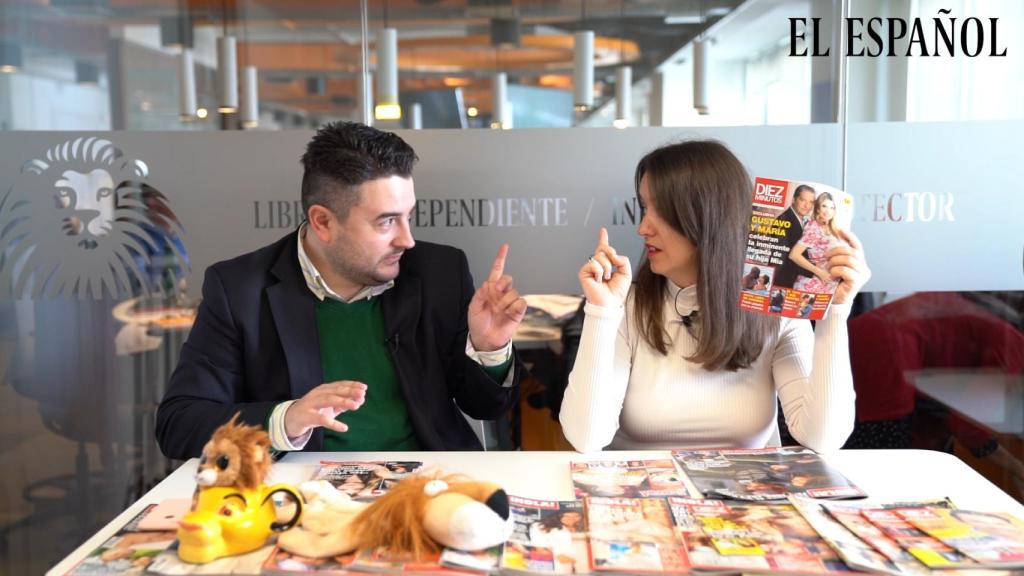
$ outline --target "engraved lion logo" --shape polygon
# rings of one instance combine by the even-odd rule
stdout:
[[[184,230],[163,194],[146,183],[148,168],[141,160],[129,158],[109,140],[96,137],[77,137],[46,150],[45,158],[26,161],[17,182],[0,198],[0,294],[10,297],[65,297],[90,298],[163,295],[169,296],[176,291],[189,266],[182,238]]]

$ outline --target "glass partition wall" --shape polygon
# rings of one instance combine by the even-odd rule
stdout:
[[[855,226],[875,271],[848,324],[859,421],[847,447],[932,449],[953,452],[1018,499],[1024,497],[1024,282],[1019,225],[1024,154],[1015,137],[1024,127],[1024,5],[1014,0],[263,0],[9,0],[0,5],[0,282],[0,569],[3,574],[42,573],[179,464],[162,457],[152,435],[155,409],[192,323],[206,265],[270,243],[299,224],[297,158],[314,128],[335,120],[356,120],[401,132],[418,150],[416,234],[465,249],[477,279],[500,241],[512,242],[511,269],[532,305],[516,345],[529,370],[519,408],[481,434],[490,449],[566,449],[556,418],[581,328],[575,270],[603,224],[636,263],[641,254],[631,170],[644,151],[676,138],[715,137],[732,147],[755,175],[814,180],[846,189],[856,200]],[[136,193],[151,226],[138,232],[147,249],[129,251],[117,263],[134,271],[121,283],[105,275],[111,264],[57,235],[32,236],[52,195],[52,174],[91,162]],[[40,280],[41,270],[67,276],[63,292]],[[34,211],[25,219],[10,211],[20,197]],[[36,267],[35,275],[11,264],[16,254]]]

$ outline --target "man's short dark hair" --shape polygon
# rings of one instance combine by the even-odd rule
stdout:
[[[805,184],[800,184],[802,185],[798,185],[794,192],[791,203],[796,201],[799,197],[801,193],[805,192],[809,192],[813,195],[816,195],[816,192],[813,187]]]
[[[418,159],[412,147],[397,135],[354,122],[334,122],[321,127],[307,145],[306,150],[301,159],[304,169],[301,194],[303,213],[308,217],[310,206],[317,204],[327,207],[340,218],[345,218],[349,210],[359,202],[358,187],[368,181],[395,176],[406,178],[411,177],[413,167]]]

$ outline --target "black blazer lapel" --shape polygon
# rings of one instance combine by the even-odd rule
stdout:
[[[386,334],[390,342],[396,334],[414,334],[418,326],[422,303],[421,282],[419,278],[414,276],[404,277],[400,276],[395,280],[395,286],[381,294]]]
[[[446,393],[438,390],[424,390],[421,385],[422,379],[417,377],[421,368],[420,352],[416,344],[422,301],[421,280],[414,276],[399,276],[396,280],[395,285],[381,295],[388,349],[393,362],[395,371],[407,403],[409,415],[423,450],[442,450],[443,445],[427,415],[416,407],[430,404],[423,398],[424,394]]]
[[[410,385],[420,364],[416,344],[416,337],[422,304],[421,281],[416,276],[400,277],[396,279],[394,287],[381,294],[387,345],[395,366],[396,371],[408,402],[415,403],[419,392],[416,387]]]
[[[271,270],[272,274],[278,278],[279,282],[268,287],[266,291],[271,312],[285,355],[289,375],[292,398],[300,398],[312,389],[322,383],[323,376],[318,333],[316,324],[315,297],[308,289],[298,263],[296,236],[288,243]]]

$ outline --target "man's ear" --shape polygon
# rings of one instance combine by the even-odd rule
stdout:
[[[309,229],[313,231],[321,242],[327,243],[331,238],[340,224],[334,213],[328,208],[319,204],[314,204],[310,208],[307,214]]]

